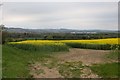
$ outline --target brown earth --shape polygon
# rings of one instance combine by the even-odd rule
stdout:
[[[105,55],[110,53],[110,51],[101,50],[97,50],[83,49],[72,48],[68,51],[70,52],[67,52],[63,53],[65,52],[60,52],[52,57],[56,58],[58,61],[58,63],[73,62],[80,61],[82,62],[84,66],[91,66],[93,64],[106,63],[107,61],[107,63],[111,61],[109,60],[108,60],[105,58],[104,57]],[[39,62],[37,62],[33,65],[31,65],[31,69],[30,74],[35,78],[63,78],[63,75],[62,77],[58,70],[57,67],[51,68],[51,69],[45,66],[41,65],[41,63]],[[99,78],[99,76],[91,71],[89,67],[84,67],[82,70],[83,74],[79,77],[84,78]],[[38,72],[39,70],[43,70],[44,71],[38,74],[37,70]],[[49,60],[48,61],[48,62],[52,60],[51,59]]]
[[[69,52],[67,53],[66,53],[62,54],[64,53],[60,54],[54,56],[56,57],[62,61],[64,62],[67,61],[82,61],[84,65],[89,65],[99,63],[111,62],[109,61],[104,58],[105,55],[110,53],[110,51],[101,50],[97,50],[83,49],[71,48]]]
[[[31,65],[31,72],[30,73],[33,77],[34,78],[62,78],[62,76],[61,76],[56,68],[49,69],[48,67],[44,66],[39,63],[35,63],[34,65]],[[39,71],[43,70],[42,71],[42,72]]]

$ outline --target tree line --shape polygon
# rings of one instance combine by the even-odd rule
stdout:
[[[106,34],[106,32],[102,33],[96,33],[92,34],[91,32],[91,34],[85,33],[73,33],[75,34],[69,33],[15,33],[4,31],[4,26],[1,26],[0,33],[0,39],[1,37],[0,41],[1,45],[3,43],[4,45],[5,42],[18,41],[30,39],[39,40],[74,40],[85,39],[83,40],[88,39],[97,39],[112,38],[117,38],[118,37],[118,33],[111,33],[107,32]]]
[[[112,38],[117,38],[118,36],[118,34],[116,33],[103,33],[89,34],[77,34],[63,33],[43,33],[39,34],[31,33],[11,33],[4,31],[2,31],[2,35],[1,34],[0,36],[2,36],[2,44],[3,43],[13,41],[19,41],[29,39],[40,40],[38,39],[45,40],[74,40],[78,39],[76,40],[81,39],[85,39],[83,40],[88,39],[97,39]]]

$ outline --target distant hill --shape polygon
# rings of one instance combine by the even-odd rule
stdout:
[[[16,28],[12,28],[2,27],[2,30],[13,33],[74,33],[72,34],[77,33],[101,33],[105,32],[103,33],[107,32],[114,33],[112,32],[116,33],[119,31],[105,30],[80,30],[66,29],[30,29]]]

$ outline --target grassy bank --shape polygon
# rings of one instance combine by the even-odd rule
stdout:
[[[106,78],[118,78],[120,75],[119,69],[120,63],[108,63],[104,64],[100,64],[94,65],[90,67],[92,71],[96,73],[100,76]]]
[[[23,78],[27,77],[31,77],[29,75],[29,68],[28,68],[30,63],[32,63],[39,60],[40,61],[44,60],[45,57],[48,57],[46,58],[50,57],[47,53],[46,51],[46,54],[38,52],[31,53],[33,52],[22,50],[14,47],[6,46],[8,45],[3,45],[3,46],[2,50],[3,48],[2,61],[3,59],[2,64],[3,66],[2,67],[3,75],[2,73],[3,78],[18,78],[16,77],[20,78],[25,77]]]

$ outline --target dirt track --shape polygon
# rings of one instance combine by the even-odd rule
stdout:
[[[83,49],[71,48],[69,52],[61,52],[57,54],[51,56],[55,57],[54,58],[58,60],[58,63],[56,63],[57,65],[60,61],[60,63],[69,62],[76,62],[81,61],[84,66],[91,66],[92,64],[96,64],[110,62],[110,61],[105,58],[104,58],[106,54],[108,54],[111,52],[109,51],[101,50],[97,50]],[[60,75],[62,74],[59,73],[57,68],[56,67],[49,69],[48,67],[44,66],[42,66],[40,62],[37,62],[33,65],[32,65],[30,74],[33,75],[34,78],[60,78],[64,77]],[[84,67],[82,71],[83,73],[81,76],[81,78],[99,78],[99,76],[91,71],[90,68],[86,67]],[[44,73],[38,74],[37,74],[40,69],[44,70]],[[48,62],[55,62],[50,59],[48,59]],[[46,63],[48,64],[47,61]]]
[[[71,48],[69,52],[64,54],[63,53],[61,54],[56,55],[55,57],[59,57],[57,58],[60,59],[62,61],[82,61],[84,65],[89,65],[97,63],[101,63],[108,62],[104,57],[107,53],[108,55],[110,51],[101,50],[97,50],[83,49]]]

